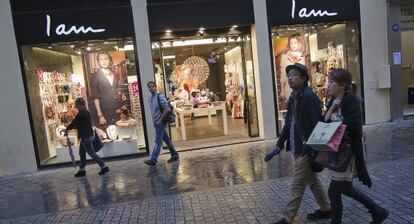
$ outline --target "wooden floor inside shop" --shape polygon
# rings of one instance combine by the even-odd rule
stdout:
[[[176,128],[174,123],[171,127],[171,136],[178,150],[187,150],[196,148],[211,147],[222,145],[232,144],[257,140],[260,138],[251,138],[248,134],[248,125],[244,123],[244,119],[242,118],[235,119],[229,115],[227,116],[228,126],[228,135],[224,135],[223,124],[223,118],[220,111],[216,115],[212,116],[212,125],[208,125],[208,116],[199,117],[195,117],[192,119],[188,119],[185,126],[187,135],[187,140],[183,141],[181,133],[181,127]]]

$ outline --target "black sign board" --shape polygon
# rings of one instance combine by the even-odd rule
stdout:
[[[359,0],[267,0],[267,7],[268,21],[270,25],[287,25],[296,24],[321,23],[339,21],[359,20]]]
[[[155,32],[164,31],[168,29],[181,30],[198,29],[199,27],[218,28],[226,27],[234,25],[249,25],[254,24],[253,4],[252,0],[173,0],[147,0],[147,7],[150,31]]]
[[[16,34],[16,38],[19,44],[51,43],[84,40],[101,39],[134,36],[134,28],[133,23],[132,10],[130,6],[120,6],[122,7],[100,8],[96,9],[56,10],[52,10],[33,12],[17,12],[13,13],[14,25]]]

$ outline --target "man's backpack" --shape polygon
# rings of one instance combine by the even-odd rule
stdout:
[[[175,115],[173,111],[173,108],[168,100],[167,99],[170,109],[164,121],[164,122],[169,123],[175,123]],[[160,101],[160,97],[161,93],[158,93],[157,98],[159,107],[161,111],[161,113],[163,113],[163,109],[164,109],[161,104]]]

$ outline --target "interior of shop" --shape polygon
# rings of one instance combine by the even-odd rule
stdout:
[[[176,144],[183,147],[193,145],[194,141],[201,140],[207,140],[207,142],[213,142],[218,139],[225,141],[247,139],[258,136],[256,103],[253,64],[249,35],[235,36],[192,37],[159,41],[152,43],[155,78],[159,91],[167,95],[173,107],[177,118],[176,123],[170,126],[171,135]]]
[[[81,97],[87,102],[87,106],[92,116],[95,131],[101,138],[105,144],[104,148],[97,153],[102,157],[109,157],[146,152],[139,89],[132,38],[125,38],[121,39],[113,39],[51,44],[30,45],[22,46],[21,50],[24,59],[26,88],[29,96],[32,121],[37,147],[37,155],[41,166],[72,161],[67,148],[70,144],[74,144],[71,148],[76,159],[78,159],[79,141],[76,130],[71,130],[67,139],[61,131],[74,119],[77,112],[74,103],[76,98]]]
[[[361,75],[359,41],[359,30],[357,22],[340,22],[336,23],[279,26],[272,28],[273,53],[275,65],[275,76],[277,96],[278,114],[278,121],[279,131],[283,127],[287,108],[287,103],[291,93],[285,70],[287,66],[296,63],[300,63],[307,66],[310,76],[309,84],[319,98],[325,105],[328,98],[327,94],[328,74],[330,68],[343,68],[349,70],[352,75],[354,87],[353,91],[361,96]]]

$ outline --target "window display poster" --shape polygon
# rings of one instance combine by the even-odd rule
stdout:
[[[310,56],[309,49],[309,40],[307,37],[299,36],[293,36],[291,37],[274,39],[273,42],[275,60],[276,70],[276,80],[278,100],[279,106],[279,110],[286,110],[288,100],[292,91],[289,85],[285,70],[287,66],[292,64],[299,63],[306,65],[310,64],[309,60]]]
[[[104,130],[110,125],[114,125],[119,118],[117,111],[120,108],[125,105],[129,106],[129,93],[127,79],[127,72],[125,64],[125,60],[126,58],[124,52],[115,51],[111,52],[100,51],[102,52],[95,52],[88,54],[87,58],[89,63],[87,75],[89,86],[89,101],[88,103],[95,125]]]

